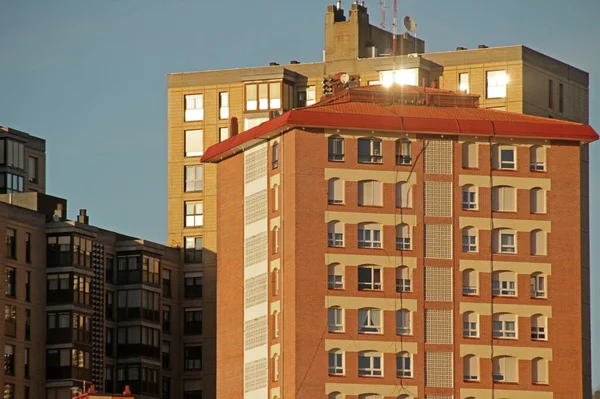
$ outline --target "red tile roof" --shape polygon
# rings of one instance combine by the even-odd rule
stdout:
[[[312,106],[293,110],[208,148],[202,158],[202,162],[217,162],[249,147],[266,138],[278,135],[293,128],[304,127],[353,129],[357,130],[452,134],[564,140],[591,142],[598,139],[598,134],[588,125],[509,112],[469,107],[430,106],[397,104],[399,93],[390,90],[387,98],[381,98],[383,88],[371,85],[371,91],[366,87],[347,89]],[[443,93],[452,99],[452,92],[437,89],[436,93]],[[364,100],[365,93],[373,96],[373,102]],[[436,89],[426,88],[427,94]],[[457,96],[474,96],[454,93]],[[422,92],[420,87],[416,92]]]

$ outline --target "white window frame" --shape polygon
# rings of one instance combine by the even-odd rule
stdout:
[[[530,275],[531,298],[547,298],[547,279],[545,275],[541,272],[537,272]]]
[[[530,171],[535,172],[541,172],[546,171],[546,158],[545,149],[543,146],[535,145],[530,148]]]
[[[400,309],[396,311],[396,335],[412,335],[412,315],[409,309]]]
[[[531,341],[548,341],[548,320],[546,316],[540,314],[536,314],[531,317]]]
[[[339,205],[344,204],[344,181],[338,178],[332,178],[328,180],[328,204],[334,204]]]
[[[517,170],[517,152],[515,146],[507,145],[497,145],[497,169],[504,170]],[[508,153],[512,151],[512,157],[513,157],[512,161],[508,160],[503,160],[503,153]]]
[[[396,292],[412,292],[411,270],[406,266],[401,266],[396,269]],[[406,271],[406,276],[403,275],[403,271]]]
[[[465,312],[463,315],[463,337],[468,338],[479,338],[479,315],[474,312]],[[475,320],[474,322],[471,317],[471,315]]]
[[[532,359],[532,385],[545,385],[549,384],[548,369],[548,363],[546,359],[539,357]],[[539,371],[540,366],[542,369],[540,373],[540,369]]]
[[[336,263],[328,265],[328,289],[344,289],[344,274],[337,274],[336,270],[343,267],[339,263]]]
[[[492,359],[493,365],[493,382],[518,382],[518,361],[516,358],[509,356],[497,356]],[[515,378],[513,379],[509,378],[508,373],[507,361],[513,362],[514,368]]]
[[[228,139],[229,137],[229,127],[219,127],[219,141],[222,142]]]
[[[228,119],[229,117],[229,92],[219,92],[219,119]]]
[[[468,226],[463,228],[462,241],[462,251],[465,253],[478,253],[478,236],[477,231],[474,227]],[[475,234],[471,233],[475,232]]]
[[[495,212],[517,212],[517,189],[513,187],[509,186],[493,186],[492,189],[492,210]],[[512,200],[512,208],[511,205],[510,200]]]
[[[402,182],[396,182],[396,208],[413,208],[412,199],[412,188],[409,182],[404,181]]]
[[[383,334],[383,311],[379,309],[371,308],[358,309],[358,320],[359,324],[358,329],[360,334]],[[361,326],[361,319],[364,319],[364,321]]]
[[[377,224],[371,223],[362,223],[358,225],[358,248],[382,248],[382,235],[383,231],[382,226]]]
[[[476,186],[470,184],[462,186],[462,210],[478,210],[478,191]]]
[[[328,247],[344,247],[344,223],[337,221],[332,221],[328,223]]]
[[[383,365],[384,361],[382,353],[371,351],[365,352],[360,352],[358,356],[358,376],[379,377],[383,377]],[[368,367],[361,367],[361,359],[368,361]]]
[[[408,352],[400,352],[396,357],[396,374],[397,378],[413,378],[413,368],[412,355]]]
[[[344,162],[344,150],[345,142],[343,137],[336,135],[328,137],[328,161],[333,162]]]
[[[517,278],[515,273],[509,272],[494,272],[492,278],[492,295],[500,297],[517,297]],[[510,274],[512,276],[512,280],[504,279],[502,278]]]
[[[383,141],[378,138],[360,138],[357,143],[358,163],[366,163],[381,164],[383,156]],[[368,141],[369,145],[369,154],[361,154],[360,150],[361,144],[366,142],[364,141]]]
[[[344,352],[339,349],[333,349],[328,352],[328,375],[344,375],[345,372],[344,367]]]
[[[500,319],[504,316],[507,316],[507,314],[502,314],[498,315],[493,315],[493,333],[492,335],[494,339],[518,339],[518,316],[511,314],[512,318],[511,320],[504,320]]]
[[[462,272],[463,283],[463,287],[462,289],[463,295],[478,295],[478,274],[476,270],[472,269],[467,269]],[[472,277],[475,281],[475,285],[467,284],[467,279],[471,280]]]
[[[328,331],[331,333],[335,333],[344,332],[344,309],[336,306],[328,307]]]
[[[358,206],[383,206],[383,183],[378,181],[372,180],[358,181]]]
[[[185,106],[184,121],[200,121],[204,120],[203,98],[203,94],[194,94],[192,95],[185,95],[184,100]]]
[[[396,140],[396,165],[412,165],[412,143],[408,138],[404,138]]]
[[[546,214],[546,191],[539,187],[535,187],[530,190],[530,213],[535,214]]]
[[[184,130],[185,140],[185,152],[184,157],[191,157],[202,156],[204,153],[203,148],[204,150],[203,139],[203,130],[199,129],[194,130]],[[192,151],[189,147],[193,146],[196,151]],[[194,146],[192,145],[191,141],[193,141],[197,144]],[[199,149],[198,147],[199,142]],[[187,150],[190,149],[190,151]]]
[[[373,291],[371,290],[379,291],[383,289],[382,281],[383,279],[383,269],[380,267],[372,265],[362,265],[358,267],[358,290],[361,291]],[[362,275],[367,275],[367,271],[370,278],[366,281],[361,281]]]
[[[411,250],[412,246],[411,247],[412,242],[411,237],[411,227],[407,224],[399,224],[396,229],[396,250]],[[405,231],[408,235],[404,236],[403,232],[404,234]]]
[[[493,231],[494,247],[494,253],[504,254],[508,254],[512,255],[517,254],[517,234],[515,231],[503,228],[498,228]],[[508,240],[512,235],[512,244]],[[504,238],[508,239],[505,241]]]
[[[468,354],[463,359],[463,381],[479,381],[479,360],[476,355]]]
[[[203,201],[185,201],[184,205],[185,207],[185,227],[194,227],[203,226]]]
[[[465,94],[469,94],[470,85],[469,82],[469,73],[467,72],[463,72],[458,74],[458,90],[467,93]]]

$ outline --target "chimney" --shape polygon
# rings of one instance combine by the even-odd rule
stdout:
[[[126,385],[124,390],[123,393],[124,394],[132,394],[130,390],[130,389],[129,385]]]
[[[296,65],[296,64],[300,64],[300,62],[296,60],[291,60],[291,62],[289,63]]]
[[[77,222],[88,225],[89,223],[89,218],[87,215],[87,210],[85,209],[80,209],[79,214],[77,218]]]
[[[230,125],[229,129],[230,137],[236,136],[238,133],[238,121],[237,117],[231,117],[230,121]]]
[[[277,66],[280,65],[276,62],[271,62],[270,61],[269,66]]]
[[[336,7],[339,11],[341,8],[341,0],[337,0],[337,5]]]
[[[487,45],[483,45],[482,44],[478,45],[479,50],[480,49],[484,49],[489,47]]]

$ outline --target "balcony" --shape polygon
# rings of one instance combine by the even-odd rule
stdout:
[[[122,344],[117,346],[117,353],[118,357],[150,357],[160,359],[160,348],[152,346],[140,344]]]
[[[92,374],[91,370],[82,368],[68,366],[66,367],[46,367],[46,376],[48,380],[75,379],[75,380],[90,381],[92,380]]]

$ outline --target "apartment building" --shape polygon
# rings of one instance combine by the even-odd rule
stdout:
[[[197,378],[182,379],[183,371],[198,372],[202,369],[202,346],[184,343],[186,334],[202,332],[202,307],[180,308],[184,295],[202,296],[202,279],[197,277],[192,281],[185,281],[181,272],[183,251],[92,226],[84,209],[74,221],[66,219],[67,205],[66,200],[35,192],[0,194],[0,231],[5,237],[6,245],[0,248],[0,260],[5,278],[1,304],[4,308],[5,318],[0,331],[0,337],[4,344],[4,371],[2,378],[5,399],[30,398],[65,399],[87,391],[93,383],[99,392],[122,393],[128,385],[137,398],[174,398],[199,399],[203,395]]]
[[[46,184],[45,179],[45,140],[14,129],[0,126],[0,194],[34,191],[44,193]]]
[[[218,267],[217,314],[217,398],[438,399],[567,399],[591,397],[589,288],[588,144],[599,137],[588,125],[482,108],[478,95],[426,88],[395,85],[347,88],[313,106],[294,110],[208,148],[200,160],[209,167],[217,166],[217,225]]]
[[[475,49],[457,47],[457,51],[425,53],[425,43],[407,33],[398,35],[396,42],[396,56],[392,56],[394,39],[391,33],[370,24],[367,8],[355,2],[346,13],[339,4],[326,7],[324,31],[324,55],[322,61],[305,63],[294,61],[284,65],[272,62],[267,66],[222,70],[176,73],[168,75],[168,245],[195,251],[203,248],[203,259],[186,257],[183,273],[202,274],[205,286],[202,302],[205,324],[202,335],[186,337],[192,342],[202,343],[205,349],[202,376],[204,395],[213,399],[215,382],[215,354],[217,238],[217,175],[215,165],[202,163],[200,159],[206,148],[225,140],[237,132],[253,128],[289,110],[314,104],[324,96],[347,87],[377,85],[389,86],[395,82],[408,85],[433,87],[479,95],[478,107],[554,118],[583,123],[588,123],[588,73],[523,46],[488,48],[484,44]],[[198,306],[193,302],[184,301],[184,306]]]

